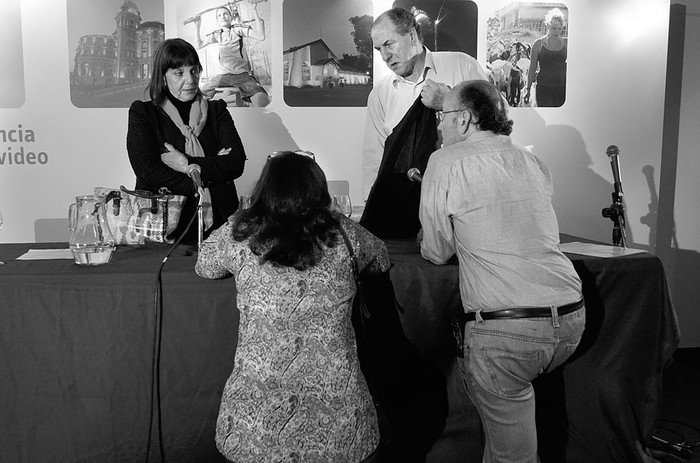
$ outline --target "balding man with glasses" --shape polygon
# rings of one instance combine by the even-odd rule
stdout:
[[[479,412],[485,436],[484,462],[537,462],[537,436],[535,422],[535,399],[532,380],[562,365],[576,349],[584,329],[585,315],[581,282],[571,262],[559,249],[559,230],[552,202],[552,178],[546,166],[531,152],[511,141],[512,121],[508,119],[507,104],[495,86],[486,81],[470,81],[457,85],[445,98],[439,129],[443,138],[443,147],[431,156],[421,184],[420,219],[423,229],[421,255],[435,264],[446,264],[456,253],[459,263],[459,281],[463,312],[453,324],[460,369],[470,398]]]

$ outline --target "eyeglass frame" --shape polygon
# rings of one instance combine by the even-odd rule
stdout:
[[[286,153],[291,153],[307,157],[315,161],[315,155],[313,152],[306,150],[287,151],[289,150],[285,151],[275,151],[269,154],[267,158],[267,160],[269,160],[279,155]]]
[[[457,112],[467,111],[466,107],[463,109],[459,109],[455,110],[445,111],[440,110],[435,112],[436,117],[440,123],[441,122],[442,122],[444,118],[444,114],[447,114]]]

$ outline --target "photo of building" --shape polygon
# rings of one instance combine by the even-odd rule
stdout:
[[[287,106],[312,107],[316,106],[349,107],[364,107],[372,87],[372,63],[373,55],[370,31],[373,19],[371,3],[363,1],[323,3],[319,0],[289,0],[284,3],[283,29],[284,35],[282,59],[284,99]]]
[[[75,52],[71,75],[71,99],[74,105],[80,107],[127,107],[135,100],[141,98],[151,74],[151,66],[156,48],[164,39],[164,22],[156,20],[143,21],[140,10],[136,3],[130,0],[125,0],[116,12],[114,18],[115,28],[112,34],[92,34],[80,36]]]
[[[362,71],[343,64],[321,38],[316,41],[286,50],[283,54],[283,80],[285,86],[301,87],[305,86],[334,88],[334,86],[355,85],[365,85],[369,83],[370,77],[367,71]]]

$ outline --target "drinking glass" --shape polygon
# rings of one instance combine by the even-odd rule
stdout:
[[[251,205],[251,196],[249,195],[241,195],[239,201],[239,210],[248,209]]]
[[[350,196],[346,194],[341,195],[334,195],[333,200],[333,207],[343,214],[347,217],[350,218],[352,214],[352,206]]]

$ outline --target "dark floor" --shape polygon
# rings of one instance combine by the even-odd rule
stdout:
[[[663,463],[675,462],[700,463],[700,347],[698,348],[679,348],[674,355],[673,360],[666,369],[664,375],[663,405],[661,416],[654,436],[671,443],[680,445],[672,447],[657,441],[659,452],[653,452],[655,457]]]

